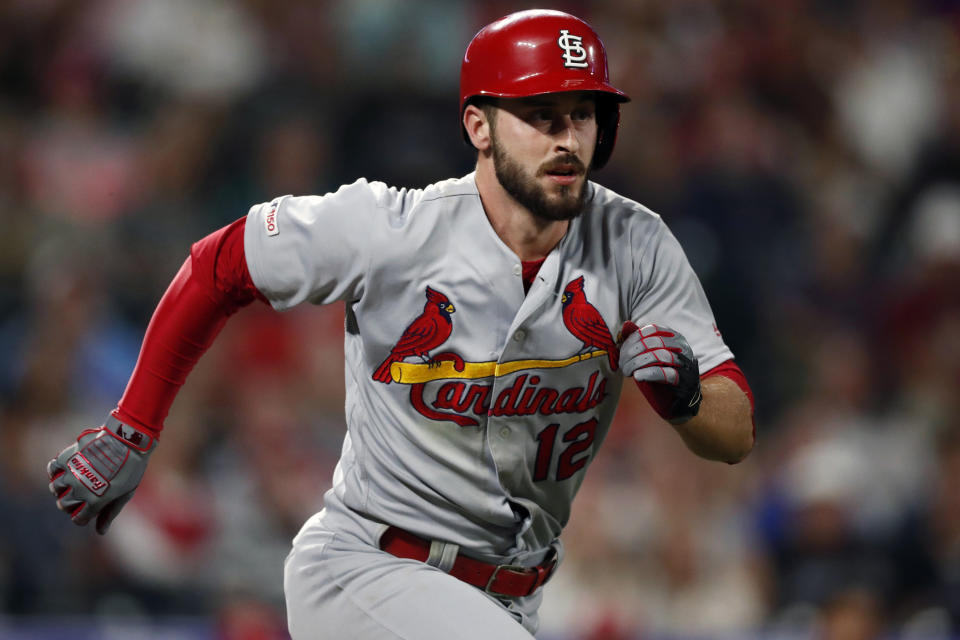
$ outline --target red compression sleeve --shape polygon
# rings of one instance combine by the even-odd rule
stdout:
[[[229,316],[255,299],[266,300],[252,282],[246,263],[243,244],[245,217],[193,244],[191,253],[161,299],[148,326],[137,362],[124,394],[113,414],[118,419],[155,435],[160,431],[176,395],[197,362],[219,333]]]
[[[662,417],[669,419],[669,411],[673,398],[672,393],[664,385],[646,382],[637,382],[638,386],[651,406]],[[700,376],[701,380],[717,375],[721,375],[735,382],[748,398],[751,406],[751,413],[753,413],[755,406],[754,396],[742,371],[732,359],[726,361],[704,373]]]

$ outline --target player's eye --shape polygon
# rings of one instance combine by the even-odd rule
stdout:
[[[553,118],[553,113],[548,109],[537,109],[530,113],[529,120],[536,122],[552,122]]]
[[[592,108],[585,107],[580,109],[574,110],[571,115],[571,118],[576,121],[588,121],[594,117],[594,112]]]

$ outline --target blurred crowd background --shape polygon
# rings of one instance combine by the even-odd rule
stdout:
[[[613,83],[628,93],[616,152],[596,180],[659,211],[680,239],[709,294],[720,328],[756,392],[758,445],[747,461],[733,467],[696,459],[633,389],[625,393],[614,429],[587,477],[566,534],[567,562],[546,590],[541,637],[550,640],[773,637],[846,639],[960,637],[960,3],[956,0],[614,0],[553,3],[590,21],[607,45]],[[178,397],[142,486],[105,538],[70,524],[48,495],[45,464],[83,428],[100,424],[126,386],[150,312],[195,241],[276,195],[322,193],[361,176],[415,188],[472,171],[473,154],[460,140],[457,116],[459,62],[470,37],[484,24],[531,2],[429,0],[4,0],[0,10],[0,637],[114,637],[260,639],[285,638],[280,572],[291,536],[322,503],[343,437],[342,307],[302,308],[280,315],[259,304],[236,315]]]

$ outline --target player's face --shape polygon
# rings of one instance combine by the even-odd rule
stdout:
[[[537,217],[548,220],[566,220],[574,218],[582,211],[586,192],[585,185],[597,138],[596,108],[593,96],[588,92],[566,92],[518,99],[501,99],[490,128],[495,172],[502,187],[516,200]]]

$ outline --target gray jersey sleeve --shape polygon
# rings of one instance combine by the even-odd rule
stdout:
[[[722,339],[704,291],[679,242],[661,219],[656,216],[653,230],[646,238],[645,246],[639,253],[639,275],[631,313],[633,320],[640,326],[651,323],[667,326],[679,332],[686,338],[698,359],[701,374],[734,356]]]
[[[298,197],[285,196],[252,207],[247,216],[244,242],[247,265],[254,283],[277,310],[284,310],[305,301],[317,304],[357,299],[362,295],[371,256],[376,255],[380,235],[378,231],[393,216],[402,215],[407,194],[362,179],[327,195]]]

